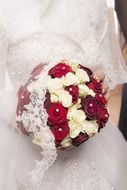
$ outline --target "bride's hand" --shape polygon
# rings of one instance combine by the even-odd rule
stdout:
[[[104,72],[96,71],[98,72],[94,72],[94,74],[93,74],[95,79],[96,79],[102,82],[102,89],[103,93],[108,101],[109,98],[110,96],[109,90],[109,87],[107,83],[107,82],[104,81],[105,77],[105,73]]]

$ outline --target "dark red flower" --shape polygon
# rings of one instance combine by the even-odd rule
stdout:
[[[66,63],[60,63],[54,66],[54,67],[49,70],[48,74],[53,78],[61,78],[61,77],[66,75],[68,72],[72,72],[71,67],[70,66],[65,64]]]
[[[80,65],[80,68],[87,72],[87,73],[90,77],[93,73],[92,70],[88,68],[83,66],[84,65]]]
[[[105,123],[104,123],[97,121],[99,127],[98,131],[99,133],[101,129],[105,127]]]
[[[44,104],[44,108],[46,109],[47,113],[52,104],[50,97],[50,96],[49,92],[46,92]]]
[[[61,140],[56,140],[55,138],[55,142],[56,148],[60,148],[61,146],[60,147]]]
[[[55,138],[55,140],[56,142],[61,141],[69,134],[69,127],[67,122],[64,123],[58,124],[57,124],[50,127],[51,130]]]
[[[65,86],[65,90],[69,92],[72,96],[72,101],[74,104],[77,103],[79,95],[79,88],[76,86],[71,85],[66,87]]]
[[[21,114],[25,109],[24,106],[25,105],[29,104],[30,100],[30,93],[25,86],[21,86],[18,92],[18,102],[17,111],[17,115]]]
[[[86,133],[82,133],[82,131],[77,137],[72,140],[72,144],[75,146],[78,146],[90,138],[89,137]]]
[[[97,115],[98,121],[99,123],[104,124],[108,121],[109,115],[108,110],[106,108],[100,107],[99,107]]]
[[[107,101],[105,97],[104,96],[104,95],[97,93],[96,96],[97,102],[101,105],[106,105]]]
[[[92,120],[97,118],[98,106],[99,108],[96,98],[93,97],[89,95],[85,98],[83,98],[81,102],[82,108],[84,111],[86,115],[89,119],[93,119]]]
[[[35,77],[40,74],[44,67],[44,65],[42,64],[40,64],[36,66],[33,70],[31,74],[32,74],[32,77]]]
[[[100,82],[95,79],[94,79],[89,83],[86,85],[96,93],[101,93],[102,91],[102,86],[101,82]]]
[[[50,125],[59,124],[64,122],[67,121],[67,115],[68,109],[63,107],[62,104],[58,103],[53,103],[48,110],[48,124]]]

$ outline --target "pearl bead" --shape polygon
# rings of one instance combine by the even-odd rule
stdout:
[[[62,70],[65,70],[67,68],[63,67],[62,66]]]
[[[62,128],[57,129],[61,132],[62,130]]]
[[[56,111],[57,112],[61,111],[57,108]]]
[[[74,89],[70,88],[69,87],[69,91],[72,91]]]
[[[105,117],[108,117],[108,114],[105,114]]]
[[[24,96],[21,96],[21,99],[24,99]]]
[[[89,104],[90,107],[94,107],[93,106],[92,102],[91,104]]]
[[[101,97],[102,97],[102,94],[98,95]]]

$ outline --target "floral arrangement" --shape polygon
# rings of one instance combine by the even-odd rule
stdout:
[[[102,85],[100,81],[96,80],[93,76],[93,72],[89,69],[78,63],[64,61],[57,64],[49,70],[47,72],[47,79],[45,82],[43,77],[44,73],[44,65],[40,64],[33,71],[31,77],[25,86],[21,87],[18,94],[17,119],[18,126],[22,132],[33,137],[33,142],[37,144],[42,143],[43,138],[40,132],[44,124],[48,126],[52,133],[54,137],[55,143],[57,148],[67,148],[71,146],[78,146],[85,141],[99,132],[101,128],[103,128],[108,120],[109,115],[108,110],[106,106],[107,102],[102,92]],[[44,94],[42,98],[42,94]]]

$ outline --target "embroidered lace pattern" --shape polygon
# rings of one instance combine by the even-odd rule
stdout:
[[[20,184],[18,178],[17,180],[18,186],[19,186],[21,190],[32,190],[37,189],[40,187],[42,179],[44,175],[44,173],[55,161],[57,156],[56,149],[54,141],[54,138],[48,126],[47,125],[47,114],[44,108],[45,92],[45,90],[31,93],[30,100],[31,100],[29,104],[25,106],[27,109],[27,111],[24,111],[22,115],[22,119],[21,117],[16,118],[19,122],[22,121],[23,125],[28,133],[29,133],[32,139],[33,143],[34,143],[40,146],[42,149],[41,156],[42,154],[42,160],[40,161],[35,160],[36,164],[34,170],[28,174],[26,182],[26,184]]]

